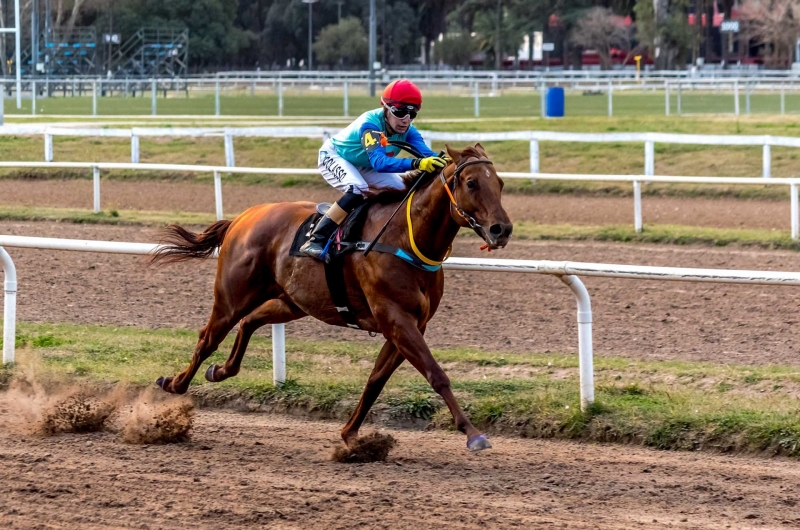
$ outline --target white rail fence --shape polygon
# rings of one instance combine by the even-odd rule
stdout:
[[[762,177],[771,178],[771,146],[800,148],[800,137],[792,137],[761,135],[707,135],[660,133],[571,133],[546,131],[478,132],[442,132],[420,131],[426,142],[482,142],[529,141],[529,171],[538,174],[540,166],[540,142],[597,143],[644,143],[644,175],[655,175],[655,143],[669,144],[729,146],[760,146],[762,150]],[[341,130],[336,127],[313,127],[187,128],[156,127],[123,129],[54,127],[45,124],[41,125],[7,125],[0,128],[0,135],[44,135],[44,160],[51,163],[54,159],[53,137],[57,136],[78,137],[129,138],[131,143],[131,163],[140,163],[140,137],[164,137],[223,138],[226,166],[235,167],[235,154],[234,139],[238,137],[311,138],[325,139]]]
[[[709,184],[789,186],[790,195],[790,227],[792,240],[800,240],[800,204],[798,194],[799,178],[764,179],[759,178],[683,176],[621,175],[573,174],[557,174],[510,172],[498,172],[499,177],[533,180],[612,182],[630,182],[633,188],[634,228],[637,233],[643,231],[642,196],[642,183]],[[0,168],[36,168],[91,169],[93,177],[93,213],[101,212],[101,170],[127,170],[214,173],[215,214],[218,220],[224,218],[222,186],[222,175],[231,173],[244,174],[289,175],[319,175],[318,169],[292,168],[254,168],[221,166],[133,163],[71,162],[18,162],[0,161]]]
[[[581,405],[583,409],[594,401],[593,352],[592,337],[592,313],[590,296],[579,276],[654,280],[800,286],[800,273],[759,271],[702,269],[583,263],[577,262],[466,258],[449,258],[444,265],[445,269],[488,272],[545,274],[556,276],[571,289],[576,298],[577,310],[580,393]],[[5,277],[4,292],[4,334],[3,363],[10,363],[15,361],[16,307],[17,279],[15,265],[4,247],[143,255],[152,254],[159,246],[155,244],[62,239],[0,235],[0,257]],[[282,323],[272,326],[273,350],[273,381],[277,386],[286,379],[285,328]]]
[[[744,94],[746,114],[751,112],[751,94],[779,95],[780,114],[786,114],[786,93],[797,94],[800,78],[796,72],[786,76],[758,75],[747,77],[690,77],[662,75],[657,76],[605,75],[501,75],[486,72],[473,75],[410,75],[411,79],[421,85],[428,93],[459,97],[474,97],[474,116],[480,116],[480,100],[510,94],[544,97],[549,87],[561,87],[577,95],[606,94],[608,116],[613,116],[614,92],[664,93],[664,115],[671,115],[671,93],[675,94],[678,114],[682,114],[682,95],[684,91],[701,93],[716,99],[731,98],[727,113],[741,114],[740,93]],[[86,78],[54,79],[25,79],[21,85],[31,99],[31,115],[37,116],[37,99],[91,96],[91,116],[98,116],[98,101],[110,97],[136,97],[137,92],[141,101],[149,91],[150,115],[159,115],[159,99],[165,99],[171,91],[170,100],[197,94],[203,97],[213,93],[214,105],[205,115],[223,116],[222,97],[267,95],[277,99],[277,107],[272,107],[276,116],[284,116],[284,92],[300,97],[306,94],[342,98],[342,116],[349,116],[350,97],[359,93],[363,100],[376,84],[383,85],[402,75],[387,75],[372,81],[342,72],[334,76],[316,76],[288,75],[236,77],[121,79]],[[10,94],[17,84],[0,81],[0,92]],[[708,106],[703,106],[703,113],[711,112]],[[541,116],[546,117],[545,108],[542,104]],[[204,106],[201,102],[197,109],[202,112]]]

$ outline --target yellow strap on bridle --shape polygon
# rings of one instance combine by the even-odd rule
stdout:
[[[418,248],[415,243],[413,232],[411,214],[411,206],[413,198],[415,192],[412,192],[407,202],[407,219],[409,240],[413,252],[422,262],[428,265],[435,266],[441,265],[444,261],[437,261],[431,260],[423,255]],[[453,247],[450,247],[445,257],[446,260],[449,257]]]

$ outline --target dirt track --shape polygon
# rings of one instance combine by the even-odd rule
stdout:
[[[645,223],[674,224],[714,227],[788,230],[790,225],[790,206],[787,193],[786,201],[746,201],[730,199],[697,199],[645,197],[643,201],[643,219]],[[506,194],[502,200],[513,221],[531,221],[543,224],[569,223],[578,225],[633,224],[633,199],[622,197],[588,197],[551,195],[527,196]],[[102,184],[101,197],[103,209],[119,209],[214,212],[213,185],[179,182],[170,183],[107,181]],[[92,181],[16,181],[0,180],[0,204],[36,206],[92,208]],[[337,199],[337,193],[333,189],[223,185],[223,200],[225,212],[238,213],[255,204],[295,200],[328,201]]]
[[[582,445],[563,442],[494,438],[495,449],[476,455],[467,454],[460,434],[392,431],[400,443],[386,463],[340,464],[329,461],[340,425],[321,422],[308,422],[283,416],[202,411],[197,417],[193,442],[169,446],[134,446],[121,443],[114,433],[63,435],[52,438],[20,437],[0,428],[0,528],[117,528],[191,528],[216,529],[267,528],[293,529],[408,528],[564,528],[577,529],[682,528],[693,529],[800,528],[800,469],[795,462],[685,453],[664,453],[634,447]],[[8,410],[1,410],[0,420],[8,419]]]

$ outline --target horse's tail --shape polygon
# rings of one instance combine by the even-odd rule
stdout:
[[[160,247],[155,251],[150,259],[150,264],[162,265],[195,259],[209,258],[222,243],[232,221],[228,220],[220,220],[210,226],[202,233],[196,234],[178,225],[170,225],[164,229]]]

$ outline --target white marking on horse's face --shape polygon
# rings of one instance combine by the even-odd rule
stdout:
[[[485,176],[488,178],[492,177],[491,176],[490,170],[486,169],[483,171],[485,172]]]

